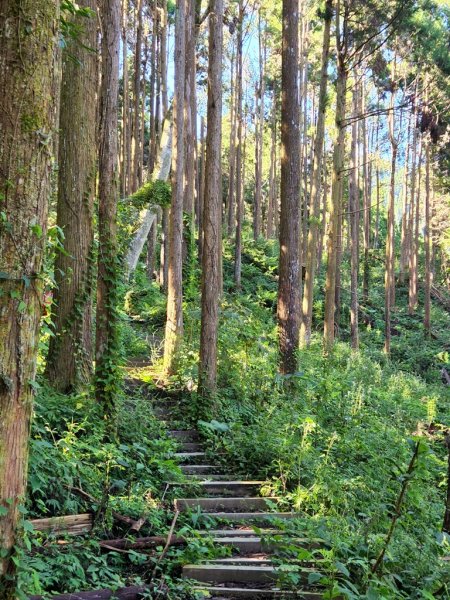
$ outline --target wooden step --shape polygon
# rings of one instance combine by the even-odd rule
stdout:
[[[279,500],[274,497],[265,498],[261,497],[214,497],[210,498],[181,498],[175,500],[176,508],[181,511],[191,510],[195,510],[199,507],[204,511],[213,513],[224,510],[231,511],[247,511],[247,512],[264,510],[268,508],[267,501],[276,502]]]
[[[190,429],[192,430],[171,430],[168,432],[169,436],[174,438],[178,441],[183,442],[197,442],[199,438],[198,430]]]
[[[176,452],[171,455],[171,457],[180,462],[188,462],[196,460],[201,460],[206,458],[206,454],[203,452]]]
[[[222,467],[208,464],[188,464],[186,465],[180,465],[181,470],[186,474],[197,475],[212,474],[216,471],[220,471]]]
[[[277,519],[282,520],[286,520],[298,518],[302,515],[298,513],[286,512],[220,512],[210,513],[204,512],[198,517],[200,518],[211,519],[212,518],[217,521],[232,522],[237,522],[252,523],[256,525],[263,524],[269,524]]]
[[[229,474],[228,475],[224,474],[213,473],[209,474],[199,474],[201,475],[187,474],[185,472],[186,479],[188,480],[187,483],[192,482],[192,484],[198,483],[204,481],[211,481],[209,482],[218,481],[229,481],[234,478]]]
[[[241,584],[254,583],[264,583],[273,582],[278,579],[278,574],[275,568],[269,565],[259,566],[241,566],[222,564],[204,564],[192,565],[183,566],[182,577],[206,583],[237,583]]]
[[[205,586],[203,587],[195,587],[194,591],[198,593],[204,591],[206,597],[210,600],[221,600],[225,598],[238,600],[243,599],[248,599],[257,600],[262,599],[289,598],[291,597],[297,600],[322,600],[322,593],[298,590],[294,591],[286,590],[281,590],[275,587],[263,588],[215,586]]]
[[[203,493],[210,495],[239,496],[243,497],[252,495],[260,489],[265,482],[261,481],[251,481],[213,480],[197,481],[197,482],[193,481],[182,483],[169,483],[169,485],[179,487],[180,485],[189,486],[195,485],[199,486]]]
[[[202,444],[198,442],[180,442],[177,447],[180,451],[185,452],[195,452],[202,451],[203,449],[203,444]]]
[[[284,531],[279,531],[275,529],[259,529],[258,535],[253,528],[248,527],[244,528],[242,527],[240,528],[218,529],[213,529],[205,531],[204,530],[197,532],[201,535],[209,535],[213,537],[230,537],[234,536],[241,537],[254,537],[260,535],[277,535],[284,534]]]
[[[193,579],[205,583],[225,583],[248,584],[252,583],[257,584],[262,584],[270,582],[276,582],[279,578],[279,571],[275,566],[266,564],[256,565],[245,565],[225,564],[210,564],[184,565],[182,573],[183,578]],[[303,582],[307,582],[309,574],[315,570],[313,568],[305,567],[296,572]]]
[[[243,537],[233,536],[227,537],[221,536],[213,539],[213,543],[223,545],[230,546],[241,554],[251,554],[264,552],[270,550],[270,544],[263,541],[260,537],[244,536]]]

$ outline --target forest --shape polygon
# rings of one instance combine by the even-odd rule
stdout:
[[[439,0],[0,0],[0,600],[200,600],[297,598],[301,600],[450,600],[450,2]]]

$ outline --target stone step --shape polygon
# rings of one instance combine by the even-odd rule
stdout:
[[[232,536],[228,537],[222,536],[213,539],[213,543],[223,545],[230,546],[241,554],[251,554],[264,552],[270,550],[270,545],[265,542],[264,543],[260,537],[242,536],[244,537]]]
[[[187,483],[192,482],[192,484],[198,483],[204,481],[211,481],[209,482],[218,481],[229,481],[234,478],[229,474],[228,475],[224,474],[213,473],[209,474],[201,474],[197,475],[193,474],[185,474],[187,481],[188,479]]]
[[[188,465],[180,465],[181,470],[186,474],[197,475],[202,475],[207,474],[211,476],[216,471],[220,471],[222,467],[208,464],[190,464]]]
[[[275,497],[270,497],[266,498],[260,497],[213,497],[211,498],[181,498],[175,500],[176,508],[181,511],[201,509],[206,512],[211,512],[213,513],[224,510],[231,511],[247,511],[247,512],[264,510],[268,508],[267,502],[270,501],[274,503],[279,500]]]
[[[260,553],[255,553],[255,556],[248,556],[244,557],[236,556],[210,560],[207,561],[207,564],[224,564],[245,565],[261,566],[270,565],[274,564],[270,557]]]
[[[205,531],[199,531],[199,535],[209,535],[216,538],[221,537],[230,537],[234,536],[239,537],[258,537],[259,534],[266,535],[275,535],[284,534],[284,532],[273,529],[268,529],[266,528],[262,529],[258,528],[259,530],[258,534],[250,527],[239,527],[241,528],[218,529],[209,530]]]
[[[178,441],[183,442],[195,442],[199,440],[199,435],[197,430],[192,429],[190,430],[171,430],[168,432],[169,436],[174,438]]]
[[[218,481],[211,480],[202,481],[181,483],[169,483],[170,486],[189,486],[196,485],[200,487],[203,492],[209,495],[239,496],[243,497],[253,495],[256,491],[256,494],[265,482],[261,481],[244,481],[222,480]]]
[[[234,522],[242,522],[247,524],[252,523],[256,525],[263,524],[271,524],[275,519],[286,520],[298,518],[301,516],[299,513],[285,512],[209,512],[211,513],[204,512],[199,517],[200,521],[203,518],[210,520],[212,517],[215,521]]]
[[[204,452],[176,452],[171,455],[171,457],[180,462],[190,462],[190,461],[206,459],[206,453]]]
[[[297,590],[296,591],[282,590],[276,587],[260,588],[243,587],[211,586],[206,586],[202,587],[194,587],[195,592],[204,592],[206,597],[210,600],[236,599],[234,600],[249,599],[256,600],[282,598],[296,598],[296,600],[322,600],[322,594],[317,592]]]
[[[183,578],[193,579],[200,582],[207,583],[237,583],[241,584],[254,583],[263,583],[274,582],[279,578],[275,568],[271,565],[261,566],[241,566],[221,564],[202,564],[192,565],[183,566],[182,574]]]
[[[205,583],[211,583],[262,584],[270,582],[276,582],[279,577],[278,569],[272,565],[261,565],[257,566],[253,565],[215,564],[198,564],[196,565],[184,565],[182,573],[183,578],[193,579]],[[302,580],[307,581],[309,574],[314,571],[312,568],[303,568],[296,572]]]
[[[182,442],[180,443],[177,446],[180,452],[195,452],[202,451],[204,447],[202,443],[196,442]]]

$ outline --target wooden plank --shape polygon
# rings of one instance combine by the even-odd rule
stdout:
[[[278,588],[254,589],[253,588],[204,586],[194,588],[196,592],[205,591],[205,596],[212,599],[219,600],[223,598],[246,599],[250,598],[253,600],[271,598],[283,598],[294,597],[298,600],[322,600],[323,597],[321,593],[298,590],[294,591],[282,590]]]
[[[185,565],[182,572],[183,578],[193,579],[205,583],[231,583],[244,584],[255,583],[262,584],[277,581],[279,577],[278,570],[273,566],[265,564],[260,566],[250,565],[218,564],[200,564],[196,565]],[[306,582],[309,575],[314,570],[310,568],[303,568],[296,573]]]
[[[92,530],[93,522],[93,515],[89,513],[85,513],[83,514],[71,515],[31,520],[30,522],[35,530],[39,531],[66,532],[70,534],[78,534],[87,532]]]
[[[276,519],[282,520],[299,518],[301,515],[297,513],[287,512],[272,512],[274,513],[266,512],[218,512],[214,513],[204,513],[200,515],[200,520],[202,517],[213,518],[218,521],[241,522],[258,524],[261,523],[269,523]]]
[[[175,500],[175,505],[177,509],[181,511],[194,510],[198,507],[207,512],[215,512],[224,510],[231,511],[256,511],[268,509],[267,501],[276,502],[279,500],[274,497],[262,498],[264,497],[214,497],[212,498],[181,498]]]

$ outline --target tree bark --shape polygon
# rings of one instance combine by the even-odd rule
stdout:
[[[164,359],[164,371],[168,376],[176,372],[178,354],[183,334],[182,289],[182,255],[183,233],[184,165],[184,151],[185,113],[184,106],[185,84],[185,63],[186,49],[185,44],[187,7],[186,0],[181,0],[177,5],[175,26],[174,91],[173,149],[172,154],[172,201],[170,213],[169,228],[168,281],[167,316],[165,332]]]
[[[132,135],[132,154],[131,177],[131,193],[135,192],[138,188],[139,183],[138,179],[140,160],[140,121],[141,81],[141,62],[142,40],[142,22],[143,0],[137,0],[136,9],[136,21],[137,19],[134,65],[133,98],[133,112]]]
[[[3,600],[14,600],[16,596],[16,568],[14,548],[19,542],[20,508],[25,499],[28,457],[28,446],[38,343],[38,331],[43,302],[42,273],[53,162],[53,137],[56,133],[59,85],[58,74],[59,2],[55,0],[25,0],[19,4],[8,0],[0,0],[0,205],[2,218],[0,226],[0,265],[2,293],[0,297],[0,452],[0,595]]]
[[[199,390],[203,396],[212,396],[216,390],[217,370],[217,347],[219,316],[221,231],[222,215],[221,147],[222,103],[222,89],[221,76],[222,72],[223,12],[223,0],[213,0],[209,17],[209,54],[208,77],[208,96],[204,203],[203,218],[203,231],[201,317],[200,353],[199,370]]]
[[[276,196],[276,186],[275,182],[276,176],[276,95],[274,90],[272,105],[271,142],[270,160],[269,183],[269,198],[267,218],[266,229],[266,235],[268,239],[274,238],[275,228]]]
[[[409,302],[408,306],[410,315],[414,314],[417,308],[418,298],[417,299],[418,276],[418,241],[419,225],[420,203],[420,189],[421,171],[422,149],[422,136],[419,136],[419,144],[417,166],[416,163],[415,149],[417,144],[417,131],[415,128],[415,142],[413,142],[413,159],[411,181],[411,224],[410,228],[411,242],[409,269]],[[418,172],[418,185],[416,191],[416,186],[417,170]]]
[[[395,283],[394,277],[395,243],[394,235],[395,213],[395,186],[396,164],[398,145],[398,141],[395,137],[394,108],[395,87],[391,94],[390,112],[388,116],[389,138],[391,146],[391,165],[390,186],[387,221],[386,248],[385,275],[385,341],[384,350],[386,354],[390,354],[391,336],[391,310],[394,299],[393,295]],[[395,86],[395,63],[394,61],[392,85]]]
[[[305,267],[305,277],[303,289],[303,299],[302,320],[300,332],[300,339],[301,345],[309,345],[311,337],[314,280],[317,261],[318,241],[320,214],[320,198],[322,171],[323,148],[325,131],[325,118],[327,102],[327,88],[331,22],[333,13],[333,0],[327,0],[325,7],[320,81],[318,115],[314,145],[314,151],[312,171],[312,181],[311,194],[312,212],[308,234]]]
[[[425,336],[430,336],[431,330],[431,296],[432,274],[431,259],[430,212],[430,197],[431,193],[430,176],[430,135],[428,134],[425,143],[425,185],[424,218],[424,235],[425,257],[425,279],[424,302],[424,328]]]
[[[231,237],[235,220],[235,178],[236,156],[236,94],[235,77],[236,47],[233,42],[233,47],[230,68],[230,86],[231,90],[230,101],[230,129],[229,152],[229,179],[227,205],[227,232],[229,237]]]
[[[129,84],[128,61],[128,38],[127,34],[128,22],[128,0],[123,0],[122,31],[122,58],[123,80],[123,95],[122,118],[122,168],[121,170],[122,184],[121,188],[123,197],[127,197],[129,193],[129,188],[131,177],[130,163],[131,157],[131,141],[129,101]]]
[[[118,197],[117,150],[117,129],[119,84],[120,0],[103,0],[100,6],[100,18],[102,27],[101,56],[102,73],[99,100],[100,125],[99,132],[99,177],[98,200],[98,219],[99,241],[97,291],[96,332],[96,399],[101,404],[109,426],[114,427],[115,399],[115,386],[111,383],[117,379],[117,315],[116,311],[117,295],[117,240],[116,221]]]
[[[326,353],[332,349],[335,336],[335,310],[336,276],[338,261],[338,254],[341,243],[340,239],[341,231],[340,223],[341,219],[343,183],[343,175],[345,144],[345,124],[347,72],[345,62],[345,50],[347,23],[346,15],[344,15],[343,30],[343,41],[341,41],[340,20],[340,8],[339,1],[336,10],[336,30],[338,54],[338,68],[336,90],[336,110],[335,114],[336,134],[333,150],[332,189],[329,210],[329,219],[327,235],[327,250],[328,258],[325,289],[324,347]]]
[[[358,123],[357,118],[359,107],[359,86],[355,84],[353,90],[353,115],[350,164],[349,197],[350,247],[350,260],[351,280],[350,295],[351,293],[350,310],[350,317],[351,321],[350,325],[351,347],[358,350],[359,344],[358,319],[358,270],[359,266],[358,262],[359,224],[360,197],[358,178],[359,165],[358,162]],[[355,71],[355,79],[359,74]]]
[[[261,234],[262,204],[262,158],[263,146],[264,124],[264,107],[265,85],[265,73],[266,51],[265,35],[263,31],[261,15],[261,6],[259,10],[258,37],[259,61],[259,86],[258,90],[259,102],[259,110],[256,118],[258,122],[258,135],[254,142],[257,149],[256,177],[255,186],[255,198],[253,232],[255,241]]]
[[[243,76],[243,27],[244,11],[243,0],[239,0],[239,9],[237,37],[237,72],[236,113],[237,128],[236,151],[236,216],[234,268],[234,282],[236,290],[240,290],[241,286],[242,240],[243,210],[243,165],[242,156],[243,152],[242,145],[243,115],[242,116]]]
[[[280,370],[282,374],[294,373],[297,368],[297,352],[299,340],[300,314],[300,262],[299,258],[300,240],[299,190],[300,178],[300,159],[298,95],[298,60],[299,56],[298,33],[299,14],[298,13],[298,0],[283,0],[282,18],[283,22],[282,45],[282,87],[281,110],[281,195],[279,276],[277,309],[280,355]]]
[[[79,17],[74,19],[74,25],[80,27],[81,37],[64,49],[61,88],[58,185],[57,224],[64,233],[64,252],[59,252],[55,261],[55,300],[54,335],[50,340],[46,373],[53,386],[65,393],[89,382],[92,374],[93,347],[92,342],[92,295],[94,271],[94,200],[96,176],[96,104],[93,100],[96,94],[98,80],[96,48],[97,42],[97,25],[96,18]],[[96,11],[96,0],[81,0],[80,7]]]

